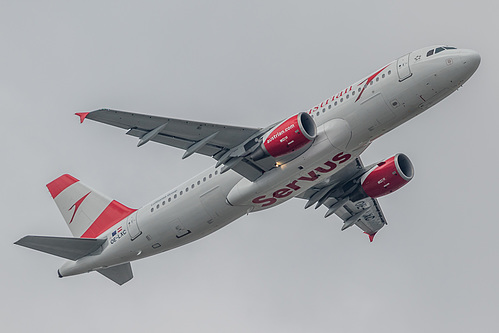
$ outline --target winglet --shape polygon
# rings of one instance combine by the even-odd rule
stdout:
[[[372,234],[370,234],[366,232],[363,232],[369,236],[370,243],[371,242],[373,242],[374,237],[376,234],[376,232]]]
[[[84,112],[80,113],[76,113],[74,114],[80,117],[80,123],[84,123],[83,122],[87,116],[90,112]]]

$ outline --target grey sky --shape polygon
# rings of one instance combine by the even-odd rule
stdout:
[[[7,331],[38,332],[70,330],[74,332],[150,331],[197,332],[495,332],[498,326],[499,292],[497,201],[497,125],[498,23],[492,1],[379,1],[311,1],[296,4],[286,1],[252,1],[245,4],[232,1],[84,1],[1,1],[0,6],[0,42],[2,46],[0,84],[2,161],[0,165],[3,232],[0,238],[1,289],[0,322]],[[404,151],[416,166],[415,180],[398,192],[380,200],[389,223],[372,242],[355,227],[340,233],[341,221],[335,217],[323,219],[324,210],[303,210],[304,202],[296,199],[274,209],[247,216],[199,242],[132,264],[136,278],[120,288],[97,273],[59,279],[55,273],[64,260],[12,245],[25,234],[71,235],[44,185],[63,173],[69,173],[111,197],[136,208],[213,164],[211,159],[197,155],[181,161],[182,151],[152,143],[137,149],[135,139],[114,128],[91,122],[80,125],[73,113],[105,107],[196,120],[261,127],[308,108],[401,55],[421,47],[440,43],[474,49],[482,55],[481,67],[464,87],[434,108],[376,141],[362,156],[368,164]]]

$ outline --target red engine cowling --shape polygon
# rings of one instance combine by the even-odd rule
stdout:
[[[261,146],[253,157],[256,160],[265,156],[280,157],[291,153],[301,148],[315,139],[317,135],[317,130],[315,122],[309,114],[304,112],[303,112],[291,117],[275,127],[265,136]]]
[[[398,154],[380,163],[369,172],[362,176],[361,181],[361,186],[367,195],[373,198],[377,198],[393,192],[399,189],[413,179],[414,171],[412,163],[406,155],[402,154]]]

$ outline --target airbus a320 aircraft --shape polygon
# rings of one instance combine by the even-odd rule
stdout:
[[[139,209],[132,209],[95,191],[72,176],[65,174],[46,185],[74,237],[27,236],[14,243],[68,259],[57,272],[60,277],[96,271],[121,285],[133,278],[130,262],[169,250],[206,236],[246,214],[274,207],[292,198],[306,199],[305,208],[325,206],[325,218],[335,213],[343,222],[342,231],[356,224],[372,241],[374,236],[387,222],[376,198],[397,190],[409,182],[414,176],[413,164],[405,154],[397,154],[374,165],[364,166],[359,155],[377,138],[426,110],[454,92],[468,80],[479,66],[481,56],[475,51],[443,46],[432,46],[413,51],[384,66],[368,76],[348,86],[310,109],[263,128],[239,127],[176,119],[105,109],[77,114],[82,122],[89,119],[128,130],[126,134],[139,138],[138,146],[152,141],[186,150],[183,159],[195,153],[210,156],[217,161],[213,167],[190,179]]]

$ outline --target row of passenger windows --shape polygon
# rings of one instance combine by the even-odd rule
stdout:
[[[429,50],[426,55],[428,57],[434,54],[440,53],[441,52],[445,50],[456,49],[455,47],[450,47],[446,46],[444,47],[439,47],[435,49]]]
[[[354,90],[345,95],[345,96],[340,98],[339,101],[337,99],[334,103],[334,107],[338,105],[338,103],[342,103],[345,99],[349,99],[351,93],[352,98],[354,95],[355,97],[356,91]],[[381,79],[385,79],[386,75],[391,75],[392,71],[390,69],[385,75],[384,72],[381,76]],[[372,86],[374,81],[379,82],[380,78],[380,76],[378,76],[368,84]],[[315,114],[315,116],[320,116],[321,112],[321,110],[318,110]],[[358,94],[359,93],[361,92],[363,87],[359,87],[357,90]],[[327,108],[329,109],[331,109],[333,105],[329,104]],[[326,108],[322,108],[322,113],[325,113],[326,109]],[[314,114],[311,114],[312,118],[314,117]]]
[[[179,193],[170,194],[167,199],[163,200],[160,204],[156,204],[156,206],[151,208],[151,212],[154,212],[155,209],[159,209],[161,206],[165,206],[167,202],[169,203],[173,200],[177,199],[177,197],[181,196],[185,193],[188,193],[190,189],[194,189],[195,187],[200,185],[208,180],[219,174],[218,170],[215,170],[214,174],[210,173],[207,177],[204,177],[201,179],[182,190],[181,189]]]

